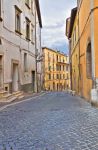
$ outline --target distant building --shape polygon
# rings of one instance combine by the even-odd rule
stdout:
[[[70,19],[69,17],[66,21],[66,34],[69,40],[70,50],[70,58],[71,72],[71,76],[72,90],[75,90],[77,93],[78,94],[90,101],[98,101],[98,50],[97,52],[98,46],[98,16],[98,1],[96,0],[78,0],[77,3],[77,7],[73,9],[72,8]]]
[[[61,51],[55,51],[57,50],[50,49],[46,47],[44,47],[42,48],[43,54],[43,58],[44,56],[43,63],[43,68],[44,72],[43,70],[44,79],[43,83],[44,87],[45,90],[56,91],[62,91],[70,88],[70,82],[69,65],[69,59],[68,55],[66,55],[60,52]]]
[[[41,56],[42,52],[41,45],[41,32],[42,24],[40,10],[39,4],[39,0],[0,0],[0,88],[1,92],[6,91],[9,93],[11,93],[19,91],[37,91],[36,77],[37,79],[38,85],[41,86],[41,84],[40,77],[42,73],[41,70],[41,62],[37,63],[37,65],[36,65],[36,61],[37,57]],[[37,70],[35,66],[38,66]]]

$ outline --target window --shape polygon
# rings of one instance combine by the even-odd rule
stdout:
[[[51,61],[49,51],[48,54],[48,61],[50,62]]]
[[[59,84],[57,82],[57,92],[59,89]]]
[[[62,75],[60,73],[60,79],[62,79]]]
[[[32,12],[34,15],[35,3],[34,5],[34,0],[31,1]]]
[[[48,53],[48,59],[49,57],[49,51]]]
[[[68,65],[67,67],[66,65],[66,71],[70,70],[69,69]]]
[[[55,83],[53,81],[53,90],[55,90]]]
[[[21,12],[22,12],[16,5],[15,8],[15,31],[20,34],[21,34]]]
[[[61,68],[61,64],[59,67],[60,67],[60,72],[62,69]]]
[[[60,66],[56,65],[56,71],[59,71],[59,67]]]
[[[33,28],[31,31],[31,42],[34,43],[33,40]]]
[[[55,70],[54,67],[54,63],[53,66],[53,72]]]
[[[69,76],[67,72],[67,79],[69,79]]]
[[[59,74],[57,74],[57,79],[59,79]]]
[[[54,73],[53,75],[53,80],[54,78]]]
[[[50,61],[48,64],[48,70],[51,71]]]
[[[34,43],[34,29],[32,24],[31,33],[31,42]]]
[[[30,0],[25,0],[25,3],[28,8],[30,8]]]
[[[51,80],[51,74],[49,74],[49,80]]]
[[[65,67],[63,64],[63,72],[65,68]]]
[[[27,53],[24,53],[24,72],[27,72],[28,68],[27,70]]]
[[[57,56],[57,63],[58,61],[58,54]]]
[[[87,47],[86,59],[86,63],[87,73],[87,77],[90,78],[92,77],[92,63],[91,50],[91,43],[89,43]]]
[[[26,39],[29,40],[30,40],[30,21],[26,16]]]

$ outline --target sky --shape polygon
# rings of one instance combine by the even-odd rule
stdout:
[[[71,9],[74,7],[76,7],[76,0],[39,0],[41,12],[43,28],[42,29],[42,46],[43,46],[54,49],[59,50],[62,52],[69,54],[68,53],[68,41],[66,36],[65,38],[65,31],[66,17],[67,19],[70,15]]]

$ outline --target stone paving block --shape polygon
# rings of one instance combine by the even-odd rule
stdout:
[[[82,99],[78,97],[73,97],[63,92],[59,92],[59,93],[56,92],[52,93],[52,92],[36,99],[9,107],[4,110],[0,112],[0,146],[1,144],[0,150],[2,150],[2,145],[4,144],[7,148],[7,150],[10,150],[11,146],[14,150],[98,150],[98,109],[91,107],[89,103],[86,102]]]

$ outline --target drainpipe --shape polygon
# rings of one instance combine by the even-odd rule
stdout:
[[[69,59],[70,71],[70,85],[71,87],[70,86],[71,90],[73,90],[72,85],[72,63],[71,50],[71,39],[69,39],[69,45],[70,49],[69,54]]]
[[[93,84],[92,82],[93,86],[92,84],[91,95],[91,103],[92,105],[97,103],[98,105],[98,88],[97,90],[98,87],[96,87],[96,80],[98,82],[96,79],[95,72],[95,53],[94,38],[94,15],[92,11],[94,7],[94,0],[90,0],[90,5],[91,3],[90,7],[91,6],[90,10],[91,8],[90,12],[91,10],[91,42],[92,56],[92,78]]]
[[[79,45],[79,63],[78,67],[79,71],[78,84],[78,94],[80,91],[80,33],[79,26],[80,28],[79,19],[79,9],[77,13],[78,13],[78,33]]]
[[[38,92],[38,84],[37,71],[37,41],[36,28],[36,8],[35,10],[35,61],[36,73],[36,92]]]
[[[94,15],[92,11],[91,13],[91,41],[92,55],[92,75],[93,85],[93,89],[97,88],[96,87],[96,83],[95,72],[95,53],[94,40]],[[93,10],[94,6],[94,0],[90,0],[91,6],[91,8],[89,9]]]
[[[42,61],[40,62],[41,64],[40,63],[41,67],[40,78],[40,90],[42,90]],[[41,40],[41,27],[39,25],[40,29],[40,53],[42,57],[42,53]]]

